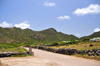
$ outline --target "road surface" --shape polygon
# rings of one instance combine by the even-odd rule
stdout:
[[[35,56],[44,58],[56,63],[59,65],[64,66],[100,66],[100,61],[93,60],[89,59],[80,58],[72,56],[71,56],[60,54],[55,53],[42,50],[36,49],[32,49],[32,51],[33,51]],[[27,48],[26,48],[27,50],[29,49]],[[54,66],[53,64],[52,66]]]

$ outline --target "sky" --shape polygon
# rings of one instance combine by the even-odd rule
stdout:
[[[35,31],[39,31],[50,28],[54,28],[55,29],[59,32],[61,32],[67,34],[72,34],[78,37],[87,36],[95,32],[96,32],[100,31],[100,0],[0,0],[0,27],[6,28],[10,27],[15,27],[19,28],[24,29],[28,28],[33,30]]]

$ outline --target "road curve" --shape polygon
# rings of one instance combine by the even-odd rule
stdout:
[[[35,56],[41,57],[52,61],[62,66],[100,66],[100,61],[97,61],[89,59],[80,58],[72,56],[71,56],[60,54],[55,53],[42,50],[36,49],[32,49],[32,51],[33,51]],[[27,50],[29,49],[27,48],[26,48]]]

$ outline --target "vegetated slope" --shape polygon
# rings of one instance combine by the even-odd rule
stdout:
[[[88,36],[89,37],[91,38],[96,37],[100,37],[100,31],[98,32],[96,32]]]
[[[88,36],[81,37],[80,39],[87,38],[89,38],[100,37],[100,30],[99,32],[95,32],[92,34]]]
[[[55,41],[70,40],[74,39],[77,40],[78,38],[76,36],[72,35],[65,34],[60,32],[57,32],[54,28],[51,28],[38,32],[44,35],[45,37],[46,38],[47,38],[45,41],[49,41],[47,40],[49,39],[50,42]]]
[[[65,34],[60,32],[57,32],[54,28],[50,28],[45,30],[39,31],[34,31],[30,29],[25,29],[23,30],[19,28],[14,27],[12,28],[4,28],[0,27],[0,43],[14,43],[12,42],[17,43],[31,43],[35,42],[39,43],[43,42],[41,43],[46,42],[53,42],[66,40],[70,40],[74,39],[77,40],[78,38],[76,36],[72,35]]]

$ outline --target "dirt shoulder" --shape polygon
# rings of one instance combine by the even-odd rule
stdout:
[[[85,59],[71,56],[60,54],[55,53],[42,50],[36,49],[31,50],[33,51],[35,56],[47,59],[57,63],[58,64],[60,64],[62,66],[100,66],[100,61],[93,60],[89,59]],[[27,50],[29,49],[27,48],[26,48]]]
[[[9,66],[61,66],[59,65],[58,64],[46,59],[38,57],[32,56],[28,57],[10,57],[0,58],[0,61],[3,63],[8,65]]]

